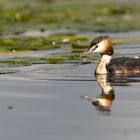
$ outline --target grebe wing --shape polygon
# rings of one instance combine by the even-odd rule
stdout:
[[[109,72],[115,73],[119,72],[117,73],[124,73],[135,72],[133,71],[140,73],[140,59],[131,58],[127,57],[122,57],[118,58],[113,58],[107,68]]]

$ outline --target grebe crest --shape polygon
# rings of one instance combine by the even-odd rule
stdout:
[[[95,53],[99,53],[101,55],[101,59],[96,69],[95,74],[108,74],[106,73],[116,74],[114,73],[120,74],[139,73],[140,75],[140,60],[133,58],[124,57],[120,58],[116,58],[112,59],[113,52],[113,48],[108,36],[100,36],[96,38],[90,43],[90,48],[79,56],[84,57],[85,57]],[[120,62],[123,61],[123,63]]]

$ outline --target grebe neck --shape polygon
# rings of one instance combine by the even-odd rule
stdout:
[[[109,64],[112,58],[112,55],[108,55],[104,54],[105,55],[102,55],[101,59],[96,69],[95,74],[107,74],[108,73],[107,68],[107,67]]]

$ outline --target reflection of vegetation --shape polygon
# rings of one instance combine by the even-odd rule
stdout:
[[[120,31],[135,30],[139,29],[140,20],[139,15],[140,4],[139,0],[136,0],[131,2],[125,1],[121,2],[120,0],[116,2],[111,1],[107,0],[106,1],[102,0],[99,2],[91,0],[85,0],[87,1],[79,0],[73,0],[69,1],[63,0],[33,0],[29,1],[25,0],[24,2],[20,0],[6,0],[0,2],[0,20],[1,18],[0,26],[0,30],[2,35],[2,32],[9,33],[16,33],[31,29],[38,29],[42,30],[47,29],[61,28],[74,29],[78,30],[80,29],[85,30],[108,31]]]

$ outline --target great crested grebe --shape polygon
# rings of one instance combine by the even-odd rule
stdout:
[[[81,57],[85,57],[93,53],[99,53],[101,55],[101,59],[95,71],[95,74],[109,74],[107,73],[114,74],[140,74],[140,60],[138,59],[126,57],[114,58],[112,59],[113,52],[113,48],[108,36],[100,36],[96,38],[90,43],[90,48],[86,51],[84,53],[80,54]]]

